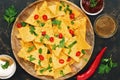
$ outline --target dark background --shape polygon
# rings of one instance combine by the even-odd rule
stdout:
[[[95,33],[95,44],[92,56],[90,60],[83,70],[78,73],[79,74],[87,70],[88,68],[91,64],[94,59],[99,51],[100,51],[102,47],[107,46],[108,48],[103,57],[103,58],[107,58],[110,57],[111,54],[112,56],[113,61],[118,63],[118,65],[117,67],[112,69],[110,72],[110,73],[102,75],[98,74],[98,69],[95,73],[89,80],[120,80],[120,25],[119,27],[120,23],[120,4],[119,6],[120,0],[104,0],[105,2],[105,6],[103,12],[102,12],[98,15],[94,16],[88,16],[90,19],[92,23],[93,24],[95,20],[99,15],[103,14],[108,14],[113,16],[118,23],[118,28],[117,32],[113,37],[106,39],[105,39],[98,37]],[[36,0],[0,0],[0,54],[6,54],[12,56],[14,59],[14,56],[11,49],[10,36],[11,36],[10,33],[11,35],[12,23],[10,27],[7,27],[7,23],[4,21],[3,16],[5,11],[9,6],[14,5],[17,10],[18,14],[23,10],[26,6],[35,1]],[[21,68],[17,62],[16,61],[17,65],[17,69],[16,72],[13,77],[7,80],[38,80],[38,79],[33,77],[26,72]],[[79,3],[81,2],[78,0],[69,0],[74,3],[80,7]],[[72,77],[67,80],[76,80],[76,75]]]

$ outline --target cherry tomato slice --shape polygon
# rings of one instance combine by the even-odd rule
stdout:
[[[46,31],[43,31],[42,34],[42,36],[45,36],[46,35]]]
[[[70,19],[74,19],[75,18],[75,14],[73,13],[70,14]]]
[[[21,28],[22,26],[22,24],[21,23],[17,23],[16,27],[17,25],[17,28]]]
[[[39,58],[41,61],[44,60],[44,56],[43,55],[39,55]]]
[[[50,37],[49,41],[50,39],[50,42],[54,42],[54,37]]]
[[[76,56],[80,56],[81,52],[79,51],[77,51],[76,54]]]
[[[40,16],[36,14],[35,16],[34,14],[34,18],[36,21],[39,17]]]
[[[48,20],[48,19],[47,15],[44,15],[42,16],[43,20],[46,20],[44,21]]]
[[[64,60],[63,59],[59,59],[59,63],[62,64],[64,63]]]
[[[63,36],[62,33],[59,33],[59,37],[60,39],[64,37]]]
[[[71,29],[69,29],[69,33],[73,36],[74,36],[74,31]]]

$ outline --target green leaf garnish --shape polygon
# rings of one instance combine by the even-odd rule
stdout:
[[[46,34],[44,37],[48,40],[50,39],[49,35]]]
[[[73,13],[72,12],[72,11],[69,6],[68,4],[64,10],[65,14],[68,10],[69,14]]]
[[[52,57],[49,58],[49,63],[52,63]]]
[[[30,62],[34,61],[36,59],[32,56],[34,55],[31,55],[28,57]]]
[[[62,9],[62,6],[59,6],[59,11],[63,10]]]
[[[55,44],[53,45],[52,46],[52,50],[56,50],[57,47],[59,47]]]
[[[72,26],[74,23],[73,19],[71,22]]]
[[[69,48],[69,50],[68,54],[72,53],[71,52],[71,48]]]
[[[56,19],[52,21],[53,26],[54,25],[57,25],[59,29],[61,28],[60,24],[61,26],[61,21],[60,20],[56,20]]]
[[[4,19],[8,24],[9,27],[11,23],[14,22],[14,21],[16,18],[17,13],[15,8],[12,4],[7,10],[6,8],[4,15],[3,14]]]
[[[39,53],[42,54],[42,48],[39,48]]]
[[[86,51],[82,49],[81,52],[84,54],[86,54]]]
[[[7,60],[4,65],[2,65],[0,66],[4,69],[7,69],[9,65],[9,62]]]
[[[42,73],[47,70],[49,70],[50,73],[52,70],[52,68],[49,64],[47,68],[45,68],[41,69],[40,72],[41,73]]]
[[[91,8],[96,7],[97,3],[97,1],[95,0],[90,0],[90,6]]]
[[[30,33],[36,35],[34,36],[38,36],[38,35],[35,31],[35,27],[31,25],[30,26]]]
[[[114,62],[113,62],[111,58],[106,58],[102,59],[102,61],[98,69],[98,73],[101,74],[109,73],[110,72],[112,68],[117,67],[118,64]]]
[[[36,47],[32,46],[30,48],[29,46],[27,52],[30,52]]]
[[[62,39],[59,44],[60,49],[61,48],[64,48],[65,42],[65,38],[62,38]]]
[[[65,76],[65,75],[63,71],[64,70],[60,70],[60,75]]]
[[[39,59],[38,63],[40,67],[41,65],[41,61]]]
[[[21,22],[21,25],[24,27],[28,24],[24,22]]]
[[[60,1],[61,5],[65,7],[65,3],[62,1]]]

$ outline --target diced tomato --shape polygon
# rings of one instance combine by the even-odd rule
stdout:
[[[34,14],[34,18],[36,21],[39,17],[40,16],[36,14],[35,16]]]
[[[69,33],[73,36],[74,36],[74,31],[71,29],[69,29]]]
[[[73,13],[70,14],[70,19],[74,19],[75,18],[75,14]]]
[[[59,63],[62,64],[64,63],[64,60],[63,59],[59,59]]]
[[[59,33],[59,37],[60,39],[64,37],[63,36],[62,33]]]
[[[80,56],[81,52],[79,51],[77,51],[76,54],[76,56]]]
[[[42,34],[42,36],[45,36],[46,35],[46,31],[43,31]]]
[[[22,24],[21,23],[17,23],[17,28],[21,28],[22,26]]]
[[[44,15],[42,16],[43,20],[46,20],[44,21],[48,20],[48,19],[47,15]]]
[[[44,56],[43,55],[39,55],[39,58],[41,61],[44,60]]]
[[[50,37],[49,41],[50,39],[50,42],[54,42],[54,37]]]
[[[67,62],[71,61],[71,59],[72,58],[68,57]]]

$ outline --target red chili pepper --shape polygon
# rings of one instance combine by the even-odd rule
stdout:
[[[54,42],[54,37],[50,37],[49,41],[50,39],[50,42]]]
[[[34,14],[34,18],[36,21],[39,17],[40,16],[36,14],[35,16]]]
[[[59,33],[59,37],[60,39],[64,37],[63,36],[62,33]]]
[[[93,75],[97,68],[100,62],[103,55],[107,48],[108,47],[104,47],[99,53],[96,57],[92,64],[87,71],[82,74],[81,74],[77,76],[77,80],[86,80]]]
[[[42,36],[45,36],[46,35],[46,31],[43,31],[42,34]]]
[[[39,55],[39,58],[41,61],[44,60],[44,56],[43,55]]]
[[[62,64],[64,63],[64,60],[63,59],[59,59],[59,63]]]
[[[80,56],[81,52],[79,51],[77,51],[76,54],[76,56]]]
[[[69,29],[69,33],[73,36],[74,36],[74,31],[71,29]]]
[[[70,15],[70,19],[74,19],[75,17],[74,13],[71,13]]]
[[[43,20],[46,20],[44,21],[48,20],[48,19],[47,15],[44,15],[42,16]]]
[[[16,24],[17,28],[21,28],[22,26],[22,24],[20,23],[18,23]]]

